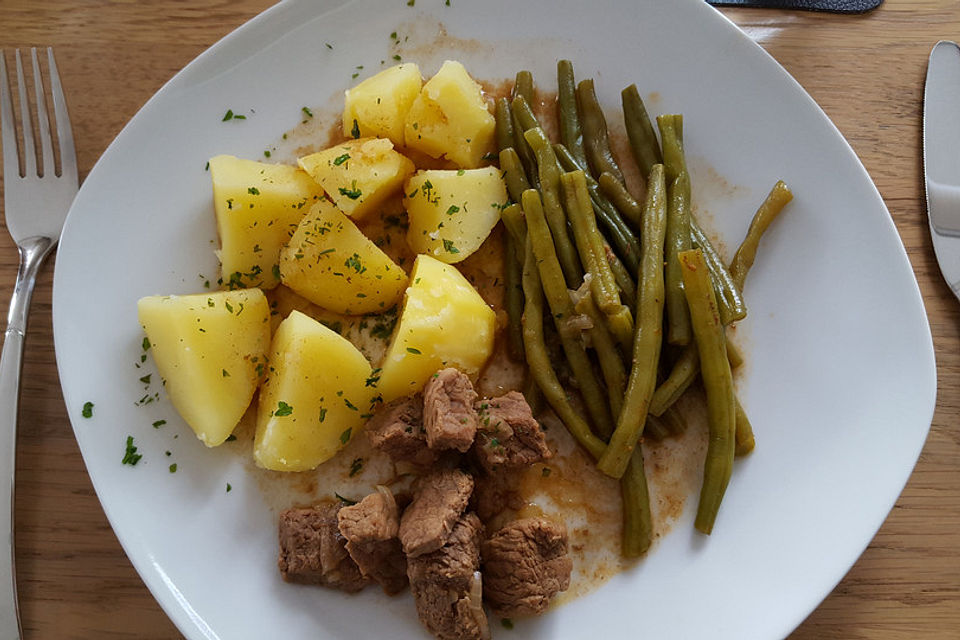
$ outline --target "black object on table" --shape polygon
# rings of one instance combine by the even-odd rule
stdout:
[[[883,0],[707,0],[710,4],[720,6],[737,6],[784,9],[794,9],[840,13],[863,13],[874,9],[881,4]]]

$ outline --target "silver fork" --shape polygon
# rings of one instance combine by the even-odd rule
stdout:
[[[75,149],[65,101],[52,50],[47,48],[49,76],[61,165],[60,175],[56,175],[54,152],[40,67],[36,49],[31,49],[33,79],[36,107],[36,131],[32,123],[20,50],[14,53],[20,110],[23,164],[18,153],[17,131],[4,53],[0,49],[0,127],[2,131],[4,202],[6,227],[19,249],[20,261],[16,284],[11,300],[0,362],[0,535],[7,545],[0,544],[0,640],[21,638],[14,560],[13,523],[15,455],[20,379],[29,307],[37,274],[46,258],[58,242],[67,212],[79,188]]]

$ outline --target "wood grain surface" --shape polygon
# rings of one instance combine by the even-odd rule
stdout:
[[[932,248],[924,209],[920,133],[922,89],[929,50],[938,39],[960,39],[960,0],[888,0],[877,10],[866,15],[844,16],[775,10],[727,9],[723,12],[777,59],[811,94],[850,142],[876,183],[899,230],[921,288],[933,334],[939,373],[938,403],[928,440],[910,481],[878,534],[841,583],[790,637],[799,640],[818,638],[871,639],[960,638],[960,306],[940,276]],[[49,264],[41,275],[34,300],[24,369],[17,465],[17,575],[26,639],[176,638],[181,637],[139,579],[114,536],[88,478],[63,405],[55,362],[51,321],[52,268]],[[72,119],[82,177],[143,103],[183,66],[224,35],[271,4],[268,0],[115,1],[99,0],[0,0],[0,48],[54,45]],[[0,305],[9,299],[17,268],[17,252],[8,235],[0,230]]]

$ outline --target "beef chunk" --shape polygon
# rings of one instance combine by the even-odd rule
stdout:
[[[540,518],[527,518],[512,522],[495,533],[481,544],[484,576],[484,596],[487,602],[498,615],[513,616],[540,614],[545,610],[553,596],[569,587],[572,561],[568,554],[568,540],[565,526]]]
[[[467,513],[455,523],[448,539],[442,547],[432,552],[408,559],[408,574],[419,617],[429,631],[442,640],[479,640],[488,636],[488,627],[486,617],[480,605],[482,597],[477,588],[481,579],[479,571],[480,557],[479,548],[483,533],[483,525],[474,513]]]
[[[489,473],[494,473],[500,469],[526,466],[551,457],[551,452],[547,444],[539,422],[533,417],[531,409],[522,394],[514,390],[504,395],[490,400],[484,400],[478,403],[479,424],[474,451],[475,457],[483,468]]]
[[[360,591],[368,582],[346,550],[346,539],[339,533],[337,513],[341,507],[341,503],[326,503],[313,508],[287,509],[279,515],[279,538],[280,548],[278,564],[283,579],[289,582],[324,585],[348,592]]]
[[[467,376],[456,369],[448,368],[439,371],[430,378],[424,387],[424,424],[428,446],[434,450],[451,449],[465,452],[472,446],[478,423],[478,418],[473,406],[478,396]]]
[[[474,492],[471,497],[471,507],[485,523],[506,509],[522,509],[525,503],[518,491],[520,470],[504,469],[495,474],[484,474],[476,476]]]
[[[355,505],[341,508],[338,515],[339,530],[346,540],[346,549],[364,576],[371,578],[381,585],[388,594],[396,594],[403,590],[407,583],[406,570],[406,560],[397,537],[399,522],[397,503],[389,491],[377,492],[369,495]]]
[[[454,525],[467,505],[474,486],[473,478],[468,474],[455,470],[440,470],[420,478],[415,489],[414,499],[404,512],[400,522],[399,537],[404,551],[410,558],[439,549],[446,541]]]
[[[435,452],[428,448],[423,425],[423,397],[418,394],[413,396],[398,399],[381,408],[367,423],[366,431],[373,446],[385,452],[395,461],[407,461],[422,466],[428,466],[434,463],[437,457]]]

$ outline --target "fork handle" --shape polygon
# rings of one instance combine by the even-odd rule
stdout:
[[[20,381],[29,308],[38,271],[55,243],[46,237],[31,237],[20,243],[20,263],[15,287],[11,300],[0,362],[0,535],[7,545],[0,544],[0,640],[18,640],[22,635],[17,600],[16,577],[14,559],[14,499],[17,425]]]

